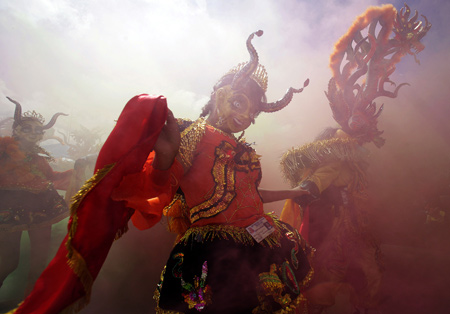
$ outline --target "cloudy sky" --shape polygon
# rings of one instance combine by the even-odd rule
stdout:
[[[253,42],[269,74],[268,100],[273,101],[281,97],[289,86],[300,87],[306,78],[310,78],[311,84],[301,95],[296,95],[288,108],[278,113],[261,115],[256,125],[249,129],[246,136],[249,141],[257,143],[257,149],[269,162],[272,154],[277,157],[287,148],[307,142],[326,126],[334,125],[324,93],[330,76],[328,61],[333,45],[346,31],[356,16],[362,13],[370,5],[380,5],[381,1],[331,0],[322,1],[302,0],[273,1],[269,0],[247,1],[229,0],[225,1],[179,0],[167,1],[145,0],[120,1],[16,0],[2,0],[0,4],[0,107],[0,117],[11,116],[15,106],[4,98],[8,96],[20,102],[25,110],[35,110],[43,114],[47,120],[56,112],[65,112],[70,116],[59,118],[56,128],[68,131],[82,127],[102,129],[104,136],[108,134],[126,102],[135,95],[143,93],[165,95],[175,116],[195,119],[208,98],[213,84],[231,67],[249,58],[244,44],[247,36],[258,29],[264,30],[264,35]],[[442,56],[448,42],[444,18],[450,10],[447,1],[439,0],[427,1],[426,6],[415,0],[408,4],[427,16],[434,26],[423,42],[427,47],[419,56],[423,66],[417,66],[412,57],[405,57],[395,75],[411,81],[411,76],[432,71],[436,60]],[[404,4],[400,1],[393,1],[398,9]],[[421,88],[416,86],[403,94]],[[270,152],[264,148],[269,141]],[[447,41],[441,39],[445,34]]]
[[[324,94],[330,75],[328,60],[334,44],[347,30],[355,18],[371,5],[379,5],[385,2],[374,0],[219,0],[215,1],[199,0],[107,0],[1,0],[0,8],[0,119],[12,116],[15,106],[4,97],[8,96],[22,103],[23,110],[37,110],[48,120],[56,112],[64,112],[70,115],[59,119],[55,127],[68,132],[80,127],[101,128],[106,136],[113,126],[125,103],[135,95],[143,93],[165,95],[175,116],[196,119],[208,98],[214,83],[233,66],[249,58],[244,44],[250,33],[262,28],[264,36],[252,40],[269,75],[268,100],[273,101],[281,97],[289,86],[300,87],[308,77],[311,84],[284,110],[273,114],[261,114],[256,124],[248,130],[246,137],[249,142],[256,142],[255,148],[263,157],[263,186],[272,188],[283,185],[278,167],[278,159],[286,149],[309,142],[325,127],[335,125]],[[395,100],[386,100],[386,108],[380,119],[380,128],[385,130],[386,146],[375,152],[376,159],[387,162],[397,158],[410,165],[416,179],[424,173],[437,170],[424,165],[429,163],[447,168],[450,161],[448,128],[450,67],[448,63],[450,2],[444,0],[408,1],[409,6],[427,16],[433,27],[423,41],[426,47],[418,56],[422,64],[415,63],[413,56],[406,56],[400,63],[392,79],[398,83],[409,82],[412,86],[403,88]],[[375,160],[374,169],[378,171],[387,168]],[[403,6],[403,0],[391,1],[398,10]],[[411,165],[423,162],[419,170]],[[389,170],[399,168],[391,162]]]
[[[301,95],[296,95],[289,107],[282,112],[271,115],[262,115],[257,124],[248,131],[248,139],[263,145],[264,137],[274,135],[291,141],[292,145],[309,140],[322,128],[333,123],[324,94],[330,75],[328,59],[335,41],[343,35],[355,17],[360,14],[370,5],[379,5],[380,1],[329,0],[325,1],[271,1],[267,0],[249,1],[179,1],[136,0],[130,1],[3,0],[0,4],[0,61],[0,116],[5,117],[11,115],[15,107],[4,96],[18,100],[26,110],[37,110],[48,119],[57,111],[68,113],[69,117],[60,118],[56,127],[70,130],[81,125],[88,128],[101,127],[108,133],[126,102],[134,95],[144,93],[165,95],[176,116],[195,119],[208,98],[213,84],[232,66],[249,58],[244,43],[250,33],[259,29],[264,30],[264,35],[253,42],[269,74],[268,99],[272,101],[280,98],[289,86],[299,87],[307,77],[312,83]],[[419,56],[423,61],[422,69],[416,66],[411,57],[403,62],[412,67],[412,73],[423,71],[442,50],[443,43],[436,40],[441,20],[450,9],[446,1],[432,0],[425,6],[413,1],[410,6],[426,15],[435,26],[430,35],[425,38],[426,50]],[[410,70],[395,73],[399,76]]]

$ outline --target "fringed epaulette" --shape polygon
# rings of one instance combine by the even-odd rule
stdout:
[[[181,140],[179,152],[181,158],[181,162],[186,169],[190,168],[198,144],[201,140],[205,132],[206,121],[204,118],[200,118],[195,121],[186,120],[182,119],[178,119],[178,123],[181,133]]]
[[[324,163],[336,161],[361,162],[367,157],[367,151],[358,144],[356,140],[349,138],[333,138],[331,139],[323,140],[310,143],[297,148],[293,148],[287,151],[282,157],[280,163],[281,168],[284,178],[293,186],[297,186],[302,179],[305,169],[312,169]]]

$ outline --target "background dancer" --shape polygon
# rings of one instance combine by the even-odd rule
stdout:
[[[368,165],[368,151],[362,144],[372,143],[381,148],[385,140],[381,137],[382,131],[377,130],[377,120],[384,106],[377,107],[374,100],[382,96],[395,98],[400,88],[408,83],[397,85],[388,78],[395,70],[395,65],[406,55],[412,55],[418,63],[416,54],[425,48],[420,41],[427,33],[431,26],[423,15],[425,22],[418,21],[418,11],[413,16],[407,4],[399,12],[391,5],[371,7],[358,17],[348,31],[335,45],[335,49],[330,58],[330,67],[334,75],[329,82],[327,95],[333,115],[339,127],[326,129],[314,142],[290,150],[284,154],[281,163],[284,174],[293,187],[299,185],[312,193],[286,203],[280,219],[295,226],[317,251],[313,263],[316,275],[308,295],[312,310],[319,313],[334,305],[339,293],[346,296],[357,312],[375,308],[379,301],[382,267],[379,245],[370,230],[366,172]],[[385,90],[386,83],[396,86],[394,91]]]

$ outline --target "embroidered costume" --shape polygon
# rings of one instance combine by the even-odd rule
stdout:
[[[57,192],[56,188],[64,189],[66,187],[72,171],[60,172],[54,172],[48,162],[52,159],[43,150],[39,148],[33,153],[28,153],[21,150],[18,143],[14,138],[8,137],[4,137],[0,139],[0,231],[19,231],[51,225],[69,216],[69,212],[68,207],[64,200]]]
[[[236,311],[261,313],[288,310],[305,304],[302,291],[312,275],[307,257],[308,251],[307,245],[299,236],[295,229],[264,213],[262,201],[257,190],[261,177],[259,157],[249,145],[207,124],[204,118],[194,122],[179,120],[180,127],[186,127],[181,133],[182,142],[189,145],[181,147],[181,160],[189,169],[184,176],[176,163],[170,174],[171,189],[164,189],[164,195],[169,191],[178,191],[176,198],[172,195],[159,196],[159,199],[173,200],[170,204],[166,201],[164,212],[171,220],[169,224],[172,230],[180,233],[179,238],[170,256],[156,295],[160,312],[187,313],[203,310],[207,313],[229,313]],[[132,219],[141,219],[148,214],[146,203],[136,199],[136,193],[145,197],[146,177],[153,177],[152,168],[148,165],[148,171],[126,177],[112,197],[117,200],[125,200],[128,206],[137,210]],[[245,228],[262,219],[274,231],[258,243]],[[277,289],[267,288],[268,280],[264,275],[272,270],[271,280],[277,280]],[[136,225],[147,225],[134,220]],[[142,211],[137,204],[143,204]],[[146,163],[151,164],[151,157]]]

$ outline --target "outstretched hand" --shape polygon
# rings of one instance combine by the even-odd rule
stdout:
[[[167,170],[172,164],[178,152],[181,140],[180,133],[177,122],[171,110],[169,110],[166,122],[154,146],[155,156],[153,163],[153,167],[160,170]]]
[[[288,199],[295,199],[303,195],[307,195],[311,193],[310,192],[301,188],[300,186],[299,186],[292,189],[284,190],[268,190],[260,188],[258,188],[259,193],[263,201],[263,203],[267,203]]]
[[[300,184],[300,185],[292,189],[293,193],[297,194],[296,195],[296,196],[292,198],[297,204],[300,204],[306,200],[310,200],[308,202],[313,200],[317,197],[313,195],[308,187],[303,184]]]
[[[295,198],[304,195],[309,195],[310,193],[310,191],[303,188],[302,185],[300,185],[292,189],[292,193],[296,196],[292,197]]]

